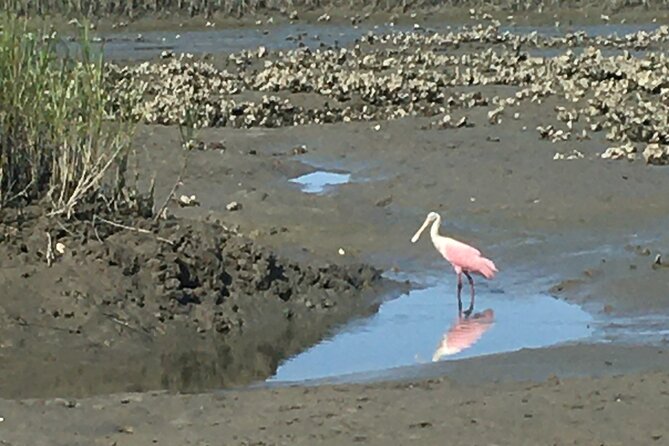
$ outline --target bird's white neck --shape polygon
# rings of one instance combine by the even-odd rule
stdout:
[[[439,228],[441,223],[441,218],[438,214],[437,216],[432,223],[430,230],[430,235],[432,240],[434,241],[440,236],[439,232]]]

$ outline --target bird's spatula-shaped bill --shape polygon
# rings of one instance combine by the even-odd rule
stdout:
[[[427,215],[427,216],[424,222],[420,228],[414,235],[411,240],[412,243],[416,243],[424,230],[426,229],[429,224],[434,218],[433,214],[432,212]]]

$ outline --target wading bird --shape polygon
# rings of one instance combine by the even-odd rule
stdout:
[[[490,259],[483,257],[478,249],[464,243],[451,238],[440,235],[438,231],[441,223],[441,218],[439,214],[435,212],[429,212],[423,224],[411,239],[411,243],[416,243],[424,230],[431,222],[430,234],[432,242],[437,251],[451,264],[457,275],[457,287],[458,309],[462,313],[461,291],[463,286],[462,281],[462,273],[466,276],[469,282],[471,291],[471,299],[469,308],[464,312],[465,316],[469,316],[474,308],[475,291],[474,286],[474,282],[471,276],[472,273],[479,274],[487,279],[492,279],[497,271],[495,264]]]

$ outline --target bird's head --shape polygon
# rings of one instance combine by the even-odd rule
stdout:
[[[435,212],[429,212],[424,222],[420,228],[414,235],[411,240],[412,243],[416,243],[420,237],[420,236],[427,226],[431,223],[440,218],[439,214]]]

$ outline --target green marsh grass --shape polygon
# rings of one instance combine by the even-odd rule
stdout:
[[[112,120],[107,107],[108,101],[102,56],[93,54],[85,26],[81,29],[77,55],[68,54],[67,46],[55,36],[46,36],[29,28],[27,21],[10,14],[5,14],[0,17],[0,208],[13,205],[20,199],[22,203],[39,201],[48,205],[50,213],[70,216],[80,203],[98,199],[104,194],[106,200],[115,200],[122,196],[125,172],[134,125],[130,120],[116,119]]]

